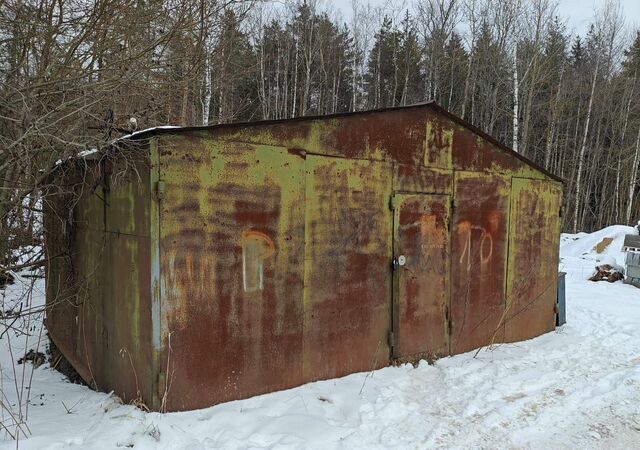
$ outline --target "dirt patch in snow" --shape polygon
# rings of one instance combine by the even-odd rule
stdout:
[[[605,237],[597,244],[596,245],[594,249],[595,249],[596,253],[601,254],[605,251],[614,240],[613,238],[609,237]]]

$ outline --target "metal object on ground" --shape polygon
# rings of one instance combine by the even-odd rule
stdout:
[[[60,350],[88,383],[159,410],[187,410],[296,386],[306,382],[380,368],[394,362],[428,360],[500,342],[528,339],[553,329],[558,285],[557,274],[562,181],[433,103],[398,108],[318,117],[205,127],[149,130],[116,144],[120,159],[134,152],[142,157],[129,161],[94,160],[62,175],[59,183],[76,186],[80,199],[69,213],[69,198],[47,203],[48,252],[69,256],[52,260],[47,272],[48,331]],[[91,177],[79,169],[92,167]]]
[[[556,326],[563,326],[566,322],[566,272],[558,272],[558,284],[557,305]]]
[[[626,254],[625,265],[626,263],[625,277],[624,282],[640,288],[640,236],[636,235],[626,235],[623,245],[623,250]]]

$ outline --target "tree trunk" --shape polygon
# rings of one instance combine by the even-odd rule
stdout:
[[[558,111],[561,95],[562,82],[564,73],[564,63],[563,63],[560,70],[560,74],[558,82],[557,89],[554,101],[551,107],[551,118],[547,133],[545,147],[545,153],[544,168],[548,170],[549,168],[552,150],[553,142],[556,130],[556,124],[558,117]]]
[[[206,126],[209,122],[210,109],[212,96],[212,82],[211,75],[210,58],[208,52],[205,58],[204,89],[204,96],[202,104],[202,125]]]
[[[292,104],[291,115],[292,118],[296,116],[296,104],[297,96],[298,74],[298,61],[299,57],[298,44],[298,38],[295,38],[295,52],[294,69],[293,67],[294,72],[293,89],[292,99],[291,106]]]
[[[576,177],[575,206],[573,222],[573,233],[577,232],[579,210],[580,205],[581,185],[581,178],[584,162],[584,157],[586,149],[586,145],[589,126],[592,111],[593,99],[595,92],[597,77],[599,66],[599,55],[596,60],[596,64],[593,77],[590,96],[587,111],[583,136],[579,154],[577,172]]]
[[[629,182],[628,193],[628,200],[626,214],[625,218],[627,224],[631,224],[631,218],[635,189],[637,183],[638,165],[640,162],[640,128],[638,134],[636,141],[635,147],[635,151],[631,173],[631,177]]]

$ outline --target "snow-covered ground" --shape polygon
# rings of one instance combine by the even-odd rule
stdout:
[[[439,360],[434,365],[406,366],[358,374],[186,413],[145,413],[129,405],[122,405],[116,397],[66,382],[62,376],[45,365],[34,371],[28,415],[29,439],[20,439],[20,449],[92,448],[179,449],[204,448],[368,448],[616,448],[623,449],[640,448],[640,290],[620,282],[586,282],[598,261],[623,265],[622,236],[634,229],[617,225],[592,234],[562,235],[560,270],[567,272],[567,324],[553,332],[530,341],[482,350],[474,359],[474,352]],[[17,397],[6,336],[0,342],[3,396],[14,404]],[[593,248],[606,236],[615,240],[601,255]],[[12,339],[13,357],[24,354],[24,342]],[[39,297],[34,302],[42,301],[42,280],[38,282]],[[15,442],[5,441],[0,447],[15,448]],[[15,286],[6,295],[17,295]]]

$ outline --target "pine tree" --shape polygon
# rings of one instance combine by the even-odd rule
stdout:
[[[505,51],[496,42],[489,24],[485,21],[481,26],[474,50],[475,92],[472,100],[471,119],[474,124],[491,134],[495,134],[496,129],[501,129],[503,134],[511,130],[509,116],[499,114],[499,102],[511,102],[511,94],[512,88],[511,83],[509,58]],[[506,141],[510,139],[504,134],[500,138]],[[504,110],[506,111],[508,107],[505,103]]]
[[[571,64],[573,68],[577,69],[582,68],[585,62],[585,58],[583,46],[582,41],[579,35],[577,35],[572,45],[571,50]]]
[[[445,48],[445,67],[447,70],[447,76],[443,82],[443,95],[441,100],[442,106],[454,113],[461,113],[463,98],[465,79],[465,73],[467,69],[468,60],[469,56],[464,46],[462,39],[458,33],[453,32],[450,39]]]
[[[214,93],[212,104],[212,112],[218,123],[248,120],[254,117],[256,113],[253,99],[257,97],[257,88],[253,74],[253,66],[252,61],[254,61],[253,49],[246,34],[240,28],[240,24],[234,11],[229,9],[224,12],[221,23],[221,31],[219,39],[214,51],[215,61],[213,68]]]
[[[566,27],[562,24],[557,16],[556,16],[549,26],[549,30],[544,42],[544,54],[549,66],[552,71],[557,71],[566,62],[567,54],[567,46]],[[577,38],[579,41],[579,36]]]
[[[402,88],[395,91],[395,103],[404,105],[414,103],[422,99],[423,75],[420,70],[421,54],[421,50],[413,24],[407,11],[403,20],[400,39],[398,64],[399,68],[399,77],[402,82]]]
[[[410,81],[415,82],[414,75],[402,70],[402,66],[408,67],[410,71],[415,64],[417,41],[407,27],[407,37],[405,59],[403,59],[403,32],[392,26],[392,20],[385,16],[381,26],[375,36],[374,44],[369,56],[368,73],[365,79],[367,84],[370,104],[375,108],[400,105],[402,98],[404,75],[409,75]]]
[[[636,31],[636,35],[633,44],[629,48],[624,51],[624,55],[625,59],[622,63],[624,74],[633,77],[636,73],[640,72],[640,31]]]

